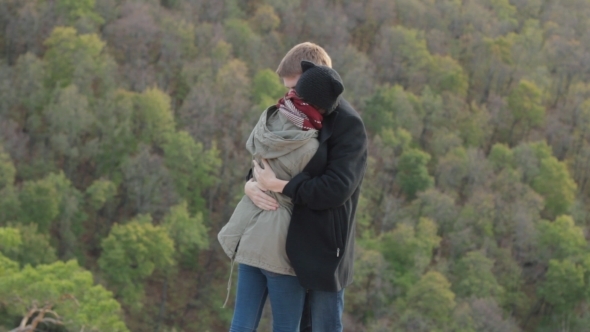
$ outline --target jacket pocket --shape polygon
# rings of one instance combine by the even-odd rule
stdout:
[[[331,231],[332,235],[333,244],[336,248],[338,250],[343,250],[342,235],[342,231],[339,218],[337,218],[338,214],[336,210],[334,209],[330,209],[329,211]]]

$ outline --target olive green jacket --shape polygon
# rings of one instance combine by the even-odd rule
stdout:
[[[290,198],[282,194],[270,192],[268,194],[277,200],[279,204],[279,209],[272,211],[266,211],[256,207],[248,197],[244,196],[238,204],[228,222],[221,230],[218,235],[218,239],[225,252],[232,260],[280,274],[296,275],[286,254],[285,246],[293,205]],[[288,181],[294,176],[301,172],[316,152],[319,145],[317,138],[319,134],[317,130],[304,131],[298,128],[279,112],[275,105],[263,112],[257,124],[253,130],[246,144],[247,149],[258,162],[262,158],[267,159],[277,178]]]

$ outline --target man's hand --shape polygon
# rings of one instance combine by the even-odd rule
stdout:
[[[255,182],[254,179],[250,179],[250,180],[246,182],[244,189],[245,193],[252,201],[255,205],[261,209],[266,210],[275,210],[278,208],[278,204],[276,200],[270,196],[265,193],[265,189],[260,187],[259,183]]]
[[[277,179],[274,172],[268,163],[265,159],[261,159],[264,169],[253,159],[253,173],[255,178],[262,188],[266,188],[274,192],[281,193],[284,188],[288,182],[283,180]]]

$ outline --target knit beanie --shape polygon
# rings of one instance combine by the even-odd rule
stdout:
[[[334,110],[338,105],[340,96],[344,90],[342,80],[338,73],[331,68],[326,66],[316,65],[312,62],[301,60],[302,73],[296,85],[295,89],[298,95],[306,102],[322,109],[328,114]]]

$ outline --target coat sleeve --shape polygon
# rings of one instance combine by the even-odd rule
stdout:
[[[300,173],[291,179],[283,189],[283,193],[291,198],[294,204],[305,205],[312,210],[321,210],[341,206],[351,197],[361,182],[365,172],[367,157],[367,135],[361,119],[353,116],[345,117],[340,123],[335,124],[335,129],[332,135],[328,140],[328,160],[324,173],[318,176],[313,177],[307,172]]]

